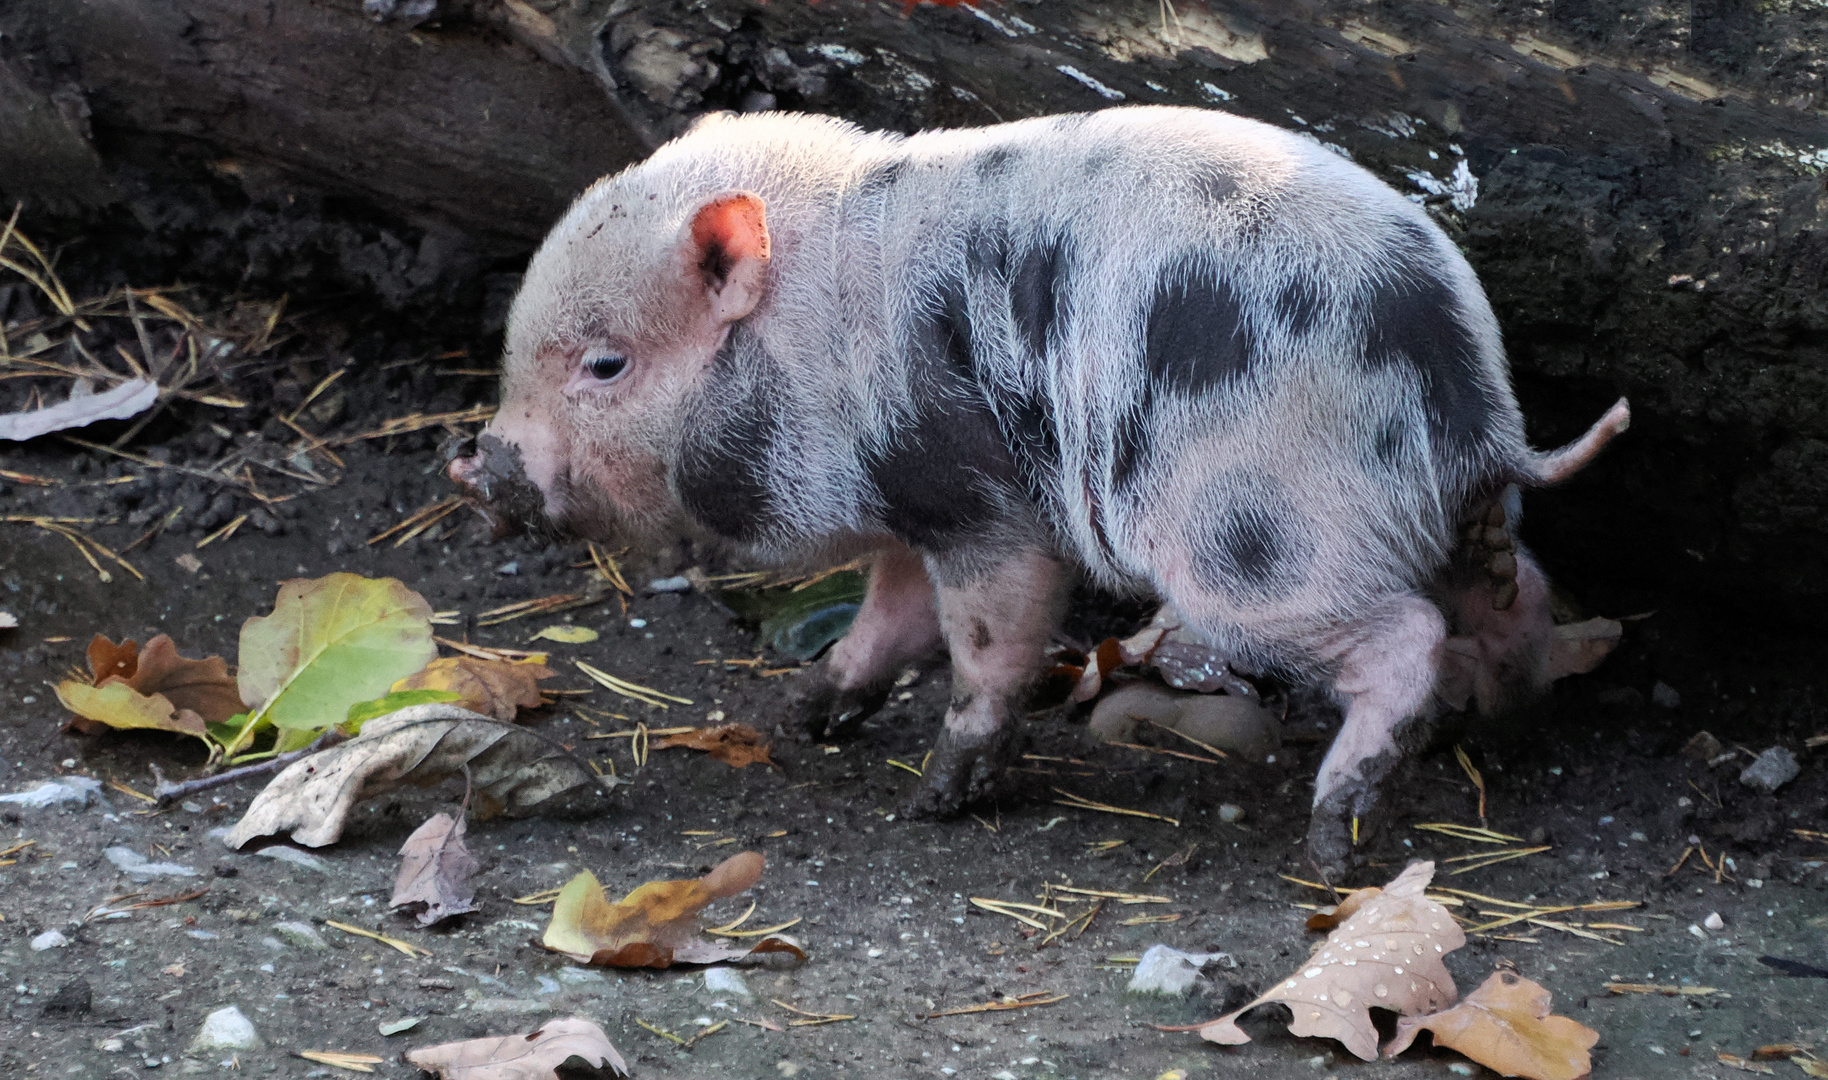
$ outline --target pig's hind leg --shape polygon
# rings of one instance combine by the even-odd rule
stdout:
[[[1349,866],[1356,832],[1370,826],[1381,807],[1384,783],[1404,756],[1398,740],[1410,722],[1424,717],[1431,705],[1445,637],[1445,622],[1438,608],[1419,595],[1408,594],[1391,597],[1324,647],[1323,658],[1335,665],[1334,690],[1346,703],[1345,721],[1319,768],[1307,844],[1311,859],[1330,873]]]
[[[921,557],[900,543],[879,550],[870,570],[865,598],[848,632],[831,649],[796,702],[812,738],[834,737],[853,727],[884,705],[897,673],[908,663],[920,661],[937,652],[942,640],[935,592]]]
[[[1057,559],[1036,551],[1027,551],[989,566],[953,567],[936,560],[933,567],[938,585],[940,622],[951,657],[953,679],[951,700],[942,730],[925,768],[923,781],[905,810],[912,815],[948,815],[992,792],[1016,747],[1015,717],[1038,672],[1061,610],[1065,576]]]

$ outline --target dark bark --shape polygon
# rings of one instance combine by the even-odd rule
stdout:
[[[1638,424],[1588,476],[1533,501],[1529,533],[1560,578],[1614,610],[1704,597],[1803,622],[1828,596],[1828,206],[1828,120],[1822,112],[1828,13],[1817,6],[1694,0],[1649,18],[1643,6],[1599,0],[1349,3],[1344,0],[1183,0],[1167,24],[1156,0],[1022,0],[973,8],[802,0],[368,0],[302,0],[253,8],[234,0],[13,0],[0,20],[0,189],[43,214],[114,206],[132,211],[150,236],[186,235],[200,257],[243,261],[236,274],[282,285],[306,272],[363,285],[394,306],[440,296],[525,252],[573,194],[712,108],[803,107],[903,131],[1137,102],[1212,105],[1312,132],[1404,190],[1421,193],[1413,173],[1446,183],[1462,157],[1479,184],[1476,203],[1430,198],[1484,276],[1505,328],[1533,436],[1544,445],[1570,438],[1620,392],[1633,398]]]

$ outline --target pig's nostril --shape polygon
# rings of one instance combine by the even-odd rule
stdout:
[[[440,449],[441,460],[448,466],[459,459],[473,458],[477,452],[477,441],[474,436],[454,435],[445,440]]]

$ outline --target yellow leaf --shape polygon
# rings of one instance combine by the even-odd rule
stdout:
[[[567,644],[582,644],[597,641],[599,636],[597,631],[582,626],[563,624],[556,624],[544,628],[534,635],[532,640],[547,640]]]
[[[394,683],[392,691],[420,689],[445,690],[462,694],[457,706],[511,723],[520,709],[537,707],[541,700],[537,682],[556,673],[539,663],[490,660],[467,656],[435,659],[420,671]]]
[[[587,871],[576,876],[560,891],[542,945],[584,963],[620,967],[667,967],[676,962],[706,963],[743,956],[756,951],[787,951],[804,956],[787,939],[767,938],[748,948],[721,947],[698,939],[700,911],[715,900],[745,891],[759,879],[765,864],[761,854],[746,851],[722,862],[701,879],[651,882],[638,887],[619,902],[611,904],[595,877]]]
[[[142,695],[125,682],[113,681],[102,687],[92,687],[75,680],[66,680],[55,687],[56,694],[65,707],[79,716],[117,729],[147,729],[171,731],[207,739],[204,722],[196,713],[188,710],[178,712],[168,698],[158,694]]]
[[[1533,1080],[1577,1080],[1591,1072],[1590,1048],[1598,1041],[1598,1033],[1571,1019],[1551,1014],[1551,994],[1538,984],[1509,972],[1496,972],[1455,1007],[1431,1015],[1399,1018],[1395,1037],[1383,1052],[1391,1058],[1407,1048],[1421,1029],[1431,1030],[1436,1045],[1453,1049],[1505,1076],[1529,1077]]]

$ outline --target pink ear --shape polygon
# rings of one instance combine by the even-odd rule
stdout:
[[[691,238],[700,256],[698,262],[709,283],[716,287],[727,277],[732,266],[745,258],[766,262],[770,256],[770,239],[766,223],[764,202],[757,196],[748,192],[736,192],[715,198],[699,209],[692,222]]]

